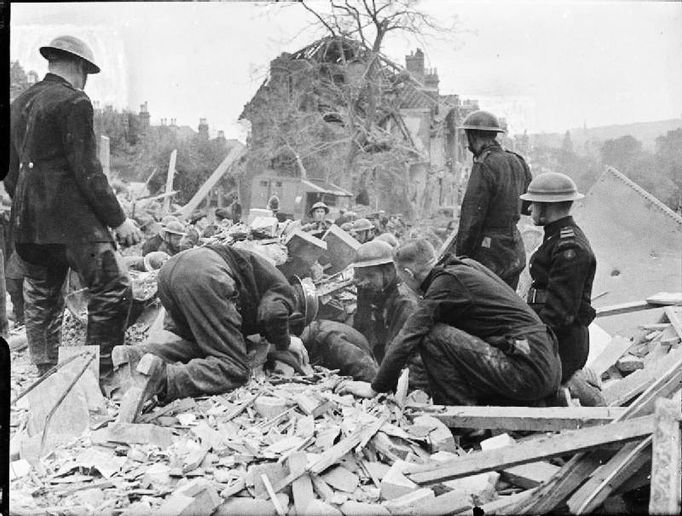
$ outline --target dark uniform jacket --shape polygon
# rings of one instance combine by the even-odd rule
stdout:
[[[296,305],[294,290],[280,271],[263,258],[249,251],[234,249],[227,245],[206,246],[220,255],[226,262],[233,274],[233,278],[237,284],[238,294],[234,300],[242,319],[242,333],[246,336],[259,333],[280,350],[287,350],[290,344],[289,327],[289,316],[294,312]]]
[[[107,227],[115,228],[122,224],[126,217],[103,172],[97,156],[95,136],[93,130],[93,108],[88,96],[57,75],[48,73],[45,78],[20,95],[11,106],[10,167],[5,182],[6,190],[13,199],[12,220],[15,241],[19,243],[56,244],[112,241]]]
[[[384,392],[393,388],[402,368],[415,349],[419,349],[423,340],[437,323],[442,323],[452,326],[481,339],[497,347],[502,347],[511,339],[523,339],[527,334],[546,333],[547,329],[535,312],[508,286],[490,270],[471,259],[448,258],[445,262],[438,264],[424,281],[420,288],[425,293],[416,310],[407,320],[398,335],[390,345],[371,387],[378,392]],[[529,355],[521,355],[541,377],[556,377],[560,366],[555,341],[551,339],[529,339],[531,346]]]
[[[358,307],[356,316],[354,320],[354,328],[364,335],[370,344],[377,361],[381,362],[385,352],[385,348],[399,332],[404,323],[416,308],[418,301],[416,294],[405,285],[396,280],[377,296],[358,288]]]
[[[474,157],[474,162],[461,208],[459,225],[455,249],[456,256],[465,256],[475,259],[506,280],[518,276],[525,266],[525,252],[521,236],[516,226],[521,214],[522,202],[518,197],[525,192],[532,178],[529,167],[521,156],[502,148],[498,143],[485,147],[479,155]]]
[[[592,287],[596,269],[596,258],[586,237],[582,231],[575,223],[572,217],[568,216],[545,226],[543,242],[531,258],[529,267],[532,283],[527,300],[530,305],[557,336],[566,374],[571,374],[585,363],[589,349],[588,331],[573,331],[579,327],[586,328],[596,316],[591,304]]]

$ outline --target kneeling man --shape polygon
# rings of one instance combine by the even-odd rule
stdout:
[[[426,371],[434,403],[450,405],[533,405],[556,392],[560,385],[561,368],[556,339],[535,313],[509,286],[490,270],[472,259],[448,257],[438,264],[432,245],[424,239],[406,241],[393,255],[398,273],[406,284],[424,296],[388,349],[373,382],[346,382],[339,391],[367,398],[394,389],[401,370],[415,349],[420,352]]]

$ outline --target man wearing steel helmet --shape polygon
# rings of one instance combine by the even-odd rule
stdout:
[[[353,223],[352,231],[351,234],[356,240],[362,244],[369,242],[373,240],[375,235],[375,229],[371,222],[366,218],[360,218]]]
[[[186,234],[184,225],[179,220],[171,220],[162,227],[158,234],[150,238],[143,244],[142,251],[142,257],[152,252],[159,251],[164,252],[172,256],[183,250],[181,243]]]
[[[461,208],[459,227],[455,244],[455,255],[473,258],[489,268],[515,289],[526,262],[524,245],[516,225],[520,217],[522,204],[518,196],[525,192],[532,178],[528,165],[520,155],[502,148],[496,140],[496,134],[505,132],[494,115],[484,111],[477,111],[467,116],[461,128],[465,130],[473,158],[473,166]]]
[[[417,294],[401,281],[397,274],[393,259],[393,248],[387,242],[375,240],[360,245],[357,254],[357,258],[354,264],[354,282],[357,287],[357,308],[353,327],[366,337],[377,361],[381,364],[388,347],[400,331],[405,322],[417,307],[418,299]],[[411,388],[428,391],[428,382],[421,358],[415,351],[407,362],[410,372],[409,380]]]
[[[539,404],[554,393],[559,386],[561,369],[555,337],[532,309],[507,285],[498,276],[475,260],[448,256],[439,261],[432,245],[425,239],[412,239],[402,244],[394,254],[396,271],[405,284],[422,295],[417,306],[388,347],[378,372],[371,383],[349,382],[339,387],[340,391],[371,398],[378,393],[395,389],[402,368],[416,351],[421,355],[434,403],[452,405],[498,404],[502,405]]]
[[[596,266],[596,259],[587,238],[570,215],[573,202],[584,197],[570,178],[564,174],[549,172],[537,176],[529,185],[528,192],[520,196],[522,200],[530,202],[531,217],[535,225],[544,226],[544,237],[542,243],[530,259],[529,270],[532,280],[532,285],[529,291],[527,301],[540,317],[554,332],[557,337],[562,365],[562,384],[568,383],[569,391],[580,398],[583,405],[604,404],[600,394],[588,384],[581,369],[585,365],[589,351],[589,325],[595,317],[595,311],[591,305],[591,295]]]
[[[332,221],[326,219],[326,215],[328,215],[330,211],[329,207],[325,203],[320,201],[312,205],[308,213],[312,220],[312,221],[301,228],[304,231],[311,232],[316,236],[320,236],[330,228],[333,223]]]
[[[123,263],[115,248],[109,227],[123,243],[131,245],[141,241],[141,232],[124,213],[103,171],[97,155],[93,123],[93,108],[89,98],[83,91],[88,75],[100,72],[91,50],[83,41],[71,36],[60,36],[39,51],[49,62],[49,73],[40,81],[21,94],[11,105],[10,165],[5,185],[12,199],[12,224],[17,253],[25,264],[26,321],[28,341],[32,359],[42,374],[57,362],[64,299],[60,291],[69,267],[79,272],[90,292],[86,344],[100,346],[100,372],[104,375],[111,371],[111,349],[122,342],[132,301],[131,283]]]

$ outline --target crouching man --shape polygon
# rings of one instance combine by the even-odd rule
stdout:
[[[556,339],[535,313],[509,286],[491,271],[474,260],[449,257],[437,264],[434,249],[428,241],[420,239],[407,241],[393,254],[398,274],[409,287],[423,294],[422,299],[386,352],[377,374],[372,382],[345,382],[338,391],[368,397],[394,389],[402,368],[415,349],[420,352],[426,371],[434,403],[450,405],[533,405],[554,394],[560,385],[561,368]]]
[[[167,312],[166,329],[181,337],[177,341],[160,343],[148,342],[140,346],[119,346],[114,349],[113,358],[121,384],[132,381],[139,394],[134,404],[138,412],[145,400],[155,395],[164,403],[180,398],[225,393],[247,383],[250,372],[247,356],[246,336],[259,334],[279,351],[290,351],[301,364],[308,364],[308,355],[300,339],[289,334],[289,318],[294,311],[296,304],[294,291],[281,272],[263,258],[247,251],[234,249],[225,244],[191,249],[172,257],[163,265],[158,276],[158,290],[160,299]]]

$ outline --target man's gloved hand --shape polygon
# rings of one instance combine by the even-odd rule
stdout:
[[[142,233],[133,220],[127,217],[124,222],[114,230],[118,240],[122,245],[131,246],[137,244],[142,240]]]
[[[292,353],[297,356],[302,366],[306,366],[309,365],[309,356],[307,350],[304,345],[301,339],[291,334],[290,339],[290,344],[288,350]]]
[[[372,389],[370,382],[358,381],[344,381],[335,388],[335,392],[338,394],[351,394],[357,397],[366,398],[374,398],[378,393]]]

